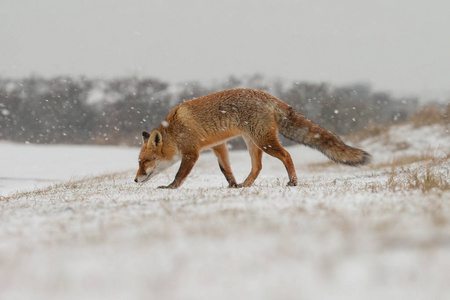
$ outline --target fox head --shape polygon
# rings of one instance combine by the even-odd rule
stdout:
[[[143,183],[147,181],[156,175],[165,170],[175,163],[177,160],[175,155],[166,155],[174,151],[163,151],[163,141],[161,133],[155,129],[150,134],[147,132],[142,132],[142,137],[143,145],[141,151],[139,155],[139,168],[137,172],[136,177],[134,181],[137,183]]]

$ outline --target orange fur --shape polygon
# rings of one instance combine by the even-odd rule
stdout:
[[[211,148],[217,157],[220,168],[231,187],[251,186],[257,177],[262,167],[261,160],[263,151],[281,160],[285,166],[289,177],[288,185],[297,186],[297,177],[290,154],[279,144],[277,136],[278,132],[295,141],[320,150],[331,159],[337,162],[350,165],[363,165],[369,163],[371,156],[363,151],[346,145],[333,133],[310,121],[284,102],[265,92],[251,89],[235,89],[215,93],[185,102],[173,109],[157,129],[153,130],[151,134],[143,131],[143,145],[139,158],[139,169],[136,176],[135,182],[145,182],[177,161],[181,158],[181,164],[173,182],[163,188],[176,188],[180,186],[188,175],[198,158],[200,151],[205,148]],[[248,176],[242,184],[237,184],[231,169],[225,141],[240,135],[242,135],[248,147],[252,163],[252,170]]]

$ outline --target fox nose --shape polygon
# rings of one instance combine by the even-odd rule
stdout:
[[[136,179],[135,177],[134,182],[136,182],[137,184],[138,180],[137,177]]]

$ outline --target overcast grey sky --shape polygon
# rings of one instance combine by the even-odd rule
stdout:
[[[196,0],[192,1],[174,0],[73,0],[0,0],[0,76],[19,77],[33,73],[48,76],[64,74],[109,77],[132,75],[151,76],[172,82],[191,80],[207,81],[213,79],[221,79],[231,74],[239,75],[259,72],[269,76],[278,76],[290,80],[324,81],[340,84],[365,81],[371,83],[375,89],[387,90],[402,95],[414,94],[436,96],[450,95],[450,1],[446,0],[278,0],[274,1],[250,0]]]

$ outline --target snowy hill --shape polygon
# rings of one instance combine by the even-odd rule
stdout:
[[[397,125],[389,127],[381,132],[376,136],[368,138],[357,144],[361,147],[374,154],[375,158],[374,163],[385,162],[396,157],[413,156],[418,156],[425,155],[437,157],[445,157],[449,154],[450,146],[450,136],[449,127],[441,124],[435,124],[428,126],[424,126],[416,128],[412,123]]]
[[[100,299],[444,299],[449,299],[450,241],[450,175],[450,141],[448,127],[442,124],[415,128],[411,123],[387,128],[357,142],[348,142],[370,152],[374,157],[373,165],[362,168],[353,168],[329,163],[321,153],[301,146],[288,147],[296,166],[300,187],[286,188],[287,176],[283,166],[278,160],[264,155],[263,170],[254,187],[242,189],[228,189],[212,153],[205,152],[183,186],[177,190],[157,190],[156,186],[169,183],[177,170],[176,166],[145,185],[138,185],[133,182],[138,149],[90,148],[66,147],[30,148],[35,155],[31,158],[10,145],[17,156],[10,156],[1,169],[4,175],[57,178],[59,183],[53,186],[2,197],[0,203],[0,295],[6,299]],[[231,165],[238,181],[244,180],[250,169],[250,158],[244,150],[230,153]],[[46,151],[54,160],[53,164],[45,163],[35,170],[28,168],[41,159]],[[81,179],[88,174],[98,174],[129,169],[129,171]],[[74,172],[52,173],[57,169]],[[5,187],[8,182],[2,178],[1,184]],[[65,181],[69,173],[74,179]],[[58,157],[62,153],[68,157]]]

